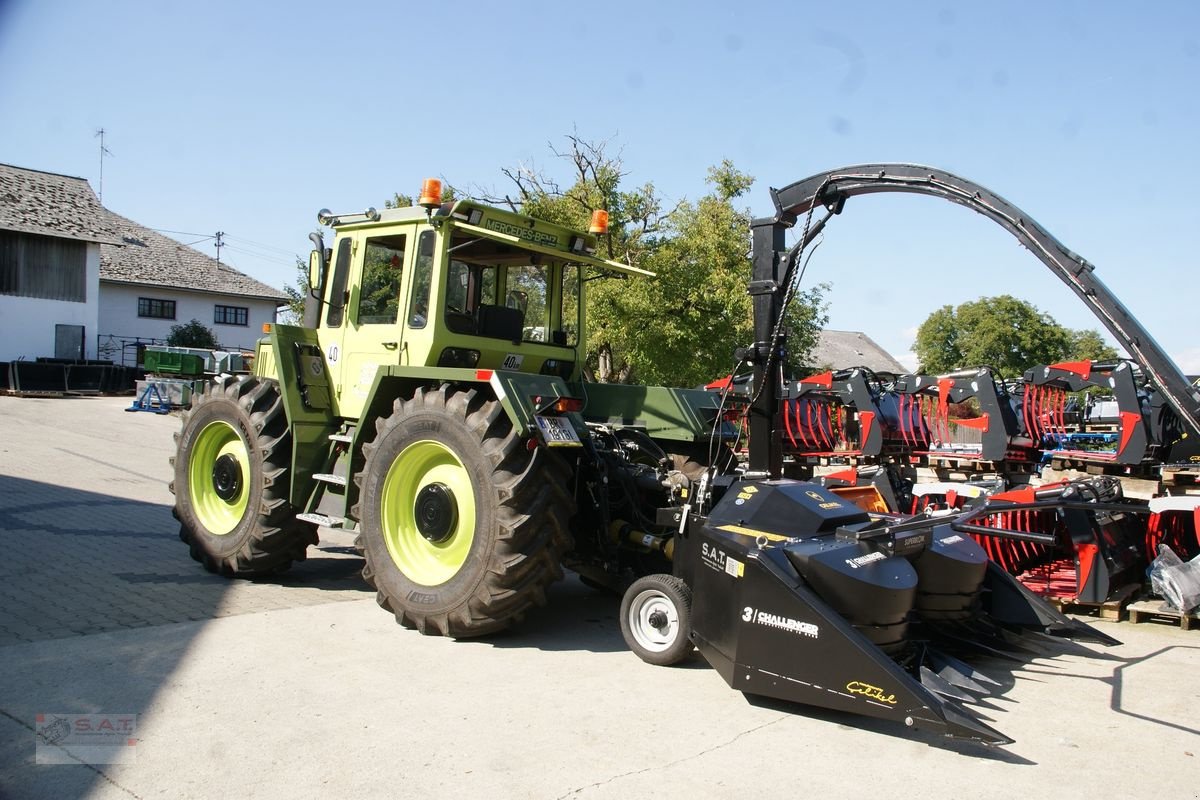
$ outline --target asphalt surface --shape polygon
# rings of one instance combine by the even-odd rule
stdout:
[[[224,580],[204,573],[178,539],[167,483],[177,417],[124,413],[129,398],[29,399],[0,397],[0,734],[0,798],[373,797],[521,797],[539,798],[792,796],[965,798],[1010,796],[1200,798],[1200,633],[1166,625],[1093,622],[1126,644],[1111,649],[1073,648],[1019,665],[979,664],[1006,687],[982,712],[1017,743],[1000,749],[954,742],[867,718],[747,699],[699,660],[677,669],[646,666],[625,649],[617,626],[617,601],[569,579],[552,590],[549,606],[512,633],[470,643],[425,637],[397,626],[358,579],[360,564],[346,535],[328,531],[307,561],[271,581]],[[117,763],[87,763],[59,752],[66,764],[36,763],[55,747],[36,745],[45,720],[74,713],[137,719]]]

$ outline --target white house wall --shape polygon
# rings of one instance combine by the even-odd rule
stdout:
[[[83,325],[85,358],[96,358],[99,308],[98,295],[100,248],[98,244],[88,243],[86,250],[86,285],[84,302],[74,302],[0,294],[0,361],[10,361],[23,358],[28,360],[55,355],[55,325]]]
[[[113,336],[120,339],[166,339],[172,326],[185,324],[195,318],[214,332],[223,347],[252,349],[262,334],[262,324],[275,321],[276,302],[253,299],[244,296],[189,292],[159,286],[114,284],[106,281],[100,284],[99,332],[102,337]],[[138,317],[138,299],[143,297],[161,300],[173,300],[176,304],[176,315],[174,320]],[[248,325],[244,326],[214,323],[216,304],[248,308]]]

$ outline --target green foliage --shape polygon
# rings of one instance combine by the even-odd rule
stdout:
[[[305,302],[309,292],[309,266],[307,262],[296,258],[296,283],[284,285],[284,291],[288,296],[286,318],[279,321],[291,324],[299,324],[303,318]]]
[[[958,307],[944,306],[930,314],[917,331],[915,350],[925,372],[938,374],[968,367],[991,366],[1006,376],[1017,376],[1033,366],[1058,362],[1065,359],[1096,360],[1116,358],[1116,351],[1105,343],[1096,330],[1075,331],[1059,325],[1049,314],[1039,311],[1034,305],[1007,295],[962,303]]]
[[[707,171],[711,191],[693,203],[685,201],[668,210],[651,182],[623,189],[624,173],[620,159],[606,153],[606,143],[593,143],[569,135],[569,151],[553,153],[573,166],[572,183],[565,190],[545,175],[528,170],[504,170],[516,187],[516,197],[498,198],[524,214],[584,230],[594,208],[610,211],[609,231],[601,242],[601,255],[655,272],[657,278],[605,278],[588,282],[588,368],[595,379],[607,382],[635,382],[681,386],[702,384],[729,372],[734,348],[752,339],[752,308],[745,288],[750,275],[749,210],[734,205],[754,181],[727,160]],[[800,293],[789,315],[791,362],[805,364],[825,321],[822,285]]]
[[[784,370],[787,375],[799,378],[830,367],[831,365],[814,363],[813,352],[819,343],[821,332],[828,321],[826,293],[831,289],[831,284],[823,282],[807,290],[798,291],[790,307],[785,314],[788,337],[787,341],[788,355]]]
[[[1110,345],[1106,343],[1099,332],[1093,328],[1083,330],[1069,330],[1068,334],[1070,342],[1068,356],[1071,360],[1110,361],[1119,358],[1118,351]]]
[[[171,326],[167,339],[167,345],[175,347],[190,347],[208,349],[218,349],[220,346],[214,332],[196,318],[187,323]]]

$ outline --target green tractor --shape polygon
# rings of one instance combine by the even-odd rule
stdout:
[[[329,251],[315,233],[304,326],[272,325],[258,346],[252,375],[220,376],[195,398],[178,438],[174,488],[182,538],[208,570],[231,576],[276,572],[303,558],[321,526],[354,530],[365,561],[364,576],[400,623],[427,633],[464,637],[501,630],[545,602],[545,589],[568,565],[594,583],[619,588],[641,574],[670,572],[670,541],[678,514],[662,519],[655,509],[681,506],[692,480],[703,473],[718,403],[707,391],[583,383],[585,287],[596,276],[643,277],[652,273],[596,256],[597,236],[607,229],[606,214],[597,214],[587,234],[470,201],[440,203],[440,187],[430,182],[416,207],[335,216],[322,210],[319,220],[337,232]]]

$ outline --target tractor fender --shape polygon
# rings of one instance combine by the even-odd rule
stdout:
[[[615,428],[635,428],[658,440],[689,442],[707,442],[712,434],[714,422],[720,409],[720,393],[701,390],[637,385],[602,383],[570,384],[576,395],[586,400],[582,414],[588,422],[603,424]]]
[[[303,509],[315,487],[314,474],[321,471],[329,453],[329,435],[337,430],[340,423],[334,412],[331,395],[332,381],[318,342],[316,330],[290,325],[272,324],[266,336],[258,341],[252,374],[277,382],[293,442],[288,500],[295,507]]]
[[[375,437],[375,420],[392,413],[393,405],[398,398],[410,398],[419,388],[446,384],[477,389],[498,400],[518,434],[542,445],[547,445],[537,423],[538,412],[558,399],[577,397],[559,376],[486,369],[429,367],[415,367],[390,365],[380,367],[376,373],[363,413],[356,428],[351,446],[350,474],[356,474],[364,465],[363,445]],[[578,413],[557,414],[567,419],[580,444],[588,439],[586,424]],[[357,487],[352,480],[347,487],[347,509],[357,502]]]

